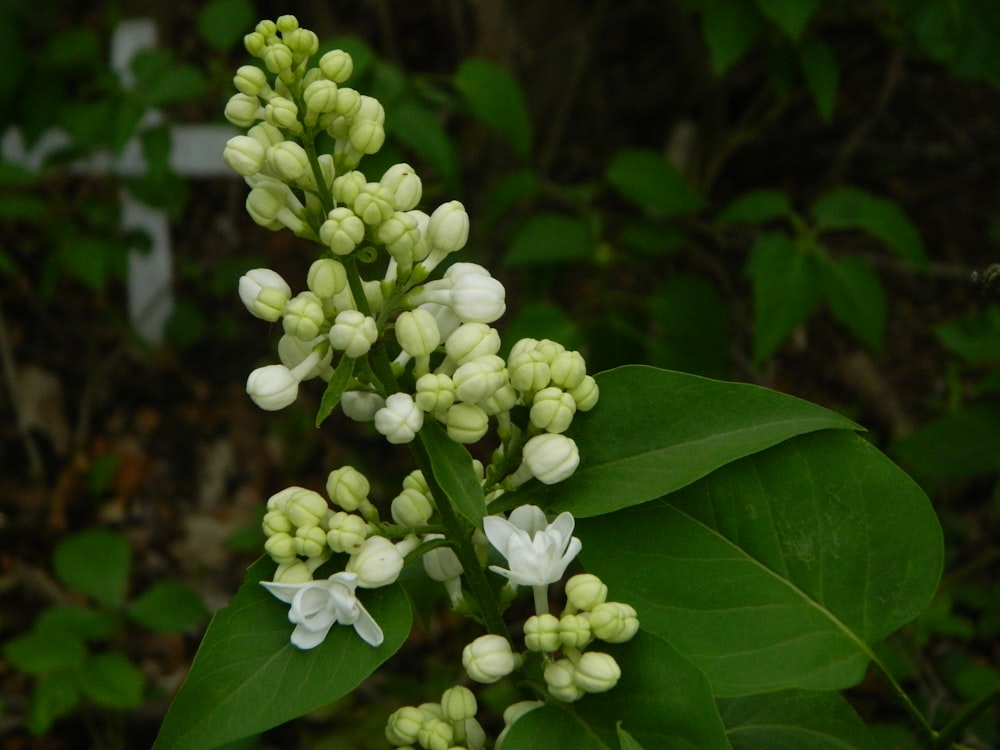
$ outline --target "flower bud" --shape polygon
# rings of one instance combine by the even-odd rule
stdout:
[[[347,285],[347,279],[346,270],[340,262],[327,258],[322,258],[313,262],[307,274],[307,286],[319,299],[330,299],[343,290]]]
[[[295,559],[293,561],[279,564],[273,576],[273,582],[278,583],[287,583],[291,584],[306,583],[313,580],[313,572],[309,568],[307,564],[301,560]]]
[[[296,142],[287,140],[266,149],[266,155],[267,163],[272,172],[283,181],[290,183],[297,181],[305,175],[312,177],[310,164],[305,149]]]
[[[326,322],[325,314],[321,300],[312,291],[303,291],[290,300],[285,309],[282,322],[285,333],[303,341],[311,341],[320,335],[320,331]]]
[[[433,718],[425,720],[418,733],[417,741],[419,745],[427,750],[447,750],[451,748],[454,737],[454,730],[450,723],[442,719]]]
[[[450,267],[444,276],[453,279],[451,290],[451,307],[458,318],[464,323],[474,322],[490,323],[500,318],[506,310],[505,301],[505,289],[499,281],[491,277],[487,271],[484,276],[476,272],[469,272],[464,268],[473,264],[458,263]]]
[[[459,400],[469,403],[476,403],[489,397],[507,382],[507,376],[506,365],[503,359],[495,355],[486,355],[461,365],[452,376],[456,391],[456,396]]]
[[[368,226],[376,226],[389,219],[394,213],[391,194],[377,183],[366,183],[359,192],[352,205],[353,212]]]
[[[539,652],[553,652],[560,648],[560,620],[553,615],[547,614],[530,616],[524,623],[524,633],[525,645],[529,650]]]
[[[294,527],[289,519],[287,514],[282,510],[271,510],[264,514],[261,526],[266,538],[279,533],[291,534],[294,530]]]
[[[329,473],[326,485],[326,492],[334,504],[348,511],[355,511],[367,500],[370,492],[370,483],[364,475],[352,466],[344,466]]]
[[[419,708],[411,706],[404,706],[393,712],[388,718],[385,730],[385,735],[388,742],[394,746],[412,745],[417,742],[417,736],[420,729],[428,717]]]
[[[290,563],[296,559],[297,551],[294,539],[290,534],[284,533],[278,533],[271,536],[265,541],[264,548],[265,552],[277,563]]]
[[[364,588],[376,588],[388,585],[396,581],[402,569],[404,562],[404,556],[397,547],[387,538],[380,536],[374,536],[366,539],[360,550],[350,558],[345,568],[347,572],[355,573],[358,577],[357,586]]]
[[[586,375],[586,363],[582,356],[577,351],[565,351],[556,355],[553,359],[550,366],[553,384],[567,391],[579,386]]]
[[[345,552],[352,555],[358,553],[362,548],[370,530],[369,525],[359,516],[340,511],[330,515],[327,521],[329,529],[327,533],[327,545],[335,552],[341,553]]]
[[[474,404],[466,403],[457,403],[448,408],[443,420],[447,430],[448,437],[457,443],[468,444],[475,443],[483,437],[488,430],[488,416],[482,408]]]
[[[436,322],[433,316],[425,310],[416,309],[401,313],[395,322],[395,329],[397,340],[403,351],[414,357],[422,357],[431,354],[440,343],[440,333]]]
[[[474,717],[478,709],[477,701],[471,690],[463,686],[455,686],[445,690],[441,697],[440,703],[445,720],[454,721],[463,721]]]
[[[243,40],[245,48],[250,55],[259,58],[266,44],[266,37],[261,33],[256,31],[245,35]]]
[[[303,98],[309,111],[313,113],[320,114],[334,111],[337,103],[337,87],[334,82],[324,79],[320,79],[308,84],[303,93]]]
[[[346,207],[341,206],[329,212],[327,220],[320,226],[319,235],[321,242],[330,248],[336,255],[346,255],[351,253],[364,238],[365,232],[364,222]]]
[[[275,322],[281,317],[291,296],[291,289],[282,277],[271,269],[263,268],[257,268],[249,271],[239,279],[239,296],[249,312],[256,317],[271,322]]]
[[[559,621],[559,639],[562,646],[568,648],[582,649],[593,639],[588,619],[582,615],[574,614],[564,614]]]
[[[297,63],[307,59],[318,51],[319,44],[318,37],[313,31],[303,28],[297,28],[283,34],[282,39],[291,51],[293,56],[293,60]]]
[[[317,492],[299,487],[296,492],[290,497],[285,508],[285,512],[290,522],[297,527],[317,526],[325,519],[329,509],[325,500]]]
[[[414,528],[426,525],[434,513],[434,507],[427,495],[423,492],[414,488],[404,488],[401,493],[394,498],[390,507],[390,513],[395,523],[407,528]]]
[[[576,404],[572,396],[557,387],[547,387],[535,394],[529,415],[530,422],[537,427],[552,433],[563,433],[571,423],[576,410]]]
[[[414,398],[417,405],[425,412],[432,413],[441,412],[451,407],[455,399],[455,391],[454,384],[450,376],[443,374],[426,373],[418,378],[415,385],[416,390]]]
[[[319,68],[324,76],[331,81],[338,84],[347,80],[353,72],[353,60],[350,54],[340,49],[327,52],[319,59]]]
[[[621,670],[615,659],[610,655],[605,653],[588,651],[583,654],[575,664],[575,683],[583,690],[590,693],[606,692],[616,685],[621,675]]]
[[[464,571],[463,567],[456,554],[450,547],[442,546],[431,550],[423,555],[423,564],[428,577],[439,582],[445,582],[460,577]],[[441,538],[441,535],[427,534],[424,539]]]
[[[535,350],[539,352],[544,356],[551,366],[554,362],[557,356],[565,352],[565,347],[557,342],[547,339],[543,339],[536,344]]]
[[[554,484],[562,481],[572,475],[579,463],[579,453],[576,444],[572,439],[560,434],[547,433],[530,438],[523,447],[523,460],[535,478],[544,484]]]
[[[388,442],[395,444],[410,443],[423,425],[423,413],[415,403],[412,396],[406,393],[395,393],[388,397],[384,407],[377,411],[374,418],[376,430],[387,438]]]
[[[265,149],[278,144],[286,140],[281,131],[265,121],[259,122],[248,130],[247,135],[260,143]]]
[[[283,512],[287,510],[288,503],[295,494],[303,488],[296,486],[290,486],[272,495],[265,504],[268,511],[279,511]]]
[[[341,408],[347,417],[358,422],[365,422],[372,421],[375,415],[385,404],[385,399],[376,393],[360,391],[346,391],[341,398]]]
[[[496,415],[509,410],[515,406],[518,400],[518,394],[509,383],[506,383],[489,397],[477,403],[477,406],[483,409],[486,414],[491,416]]]
[[[584,695],[584,691],[575,681],[576,670],[573,664],[569,659],[564,658],[556,661],[546,663],[543,670],[543,676],[552,697],[565,702],[574,702]]]
[[[422,240],[418,222],[416,217],[407,212],[395,211],[391,216],[380,224],[375,238],[386,246],[387,251],[407,274],[415,259],[415,253]]]
[[[539,352],[532,350],[519,351],[516,355],[513,351],[508,358],[508,365],[510,381],[514,388],[524,393],[530,393],[542,390],[548,386],[551,381],[550,367],[544,356]]]
[[[500,349],[501,344],[499,333],[493,328],[484,323],[463,323],[450,335],[445,343],[445,352],[456,364],[460,365],[487,355],[496,355]]]
[[[349,129],[348,138],[350,145],[361,153],[370,155],[377,153],[384,143],[385,139],[385,130],[382,124],[369,120],[356,120]]]
[[[606,601],[608,588],[596,575],[584,573],[575,575],[567,580],[565,586],[565,594],[570,605],[577,611],[589,611]]]
[[[273,42],[266,47],[263,51],[262,59],[269,72],[277,75],[290,69],[293,64],[293,56],[291,50],[284,44],[280,42]]]
[[[520,667],[523,658],[512,651],[509,641],[500,635],[490,634],[479,637],[464,647],[462,655],[462,662],[470,678],[481,683],[488,684],[496,682]]]
[[[583,379],[576,387],[568,391],[575,401],[577,406],[577,410],[583,412],[588,411],[594,407],[598,401],[599,397],[599,388],[595,379],[591,376],[587,375]]]
[[[260,106],[259,100],[255,97],[241,93],[237,93],[228,100],[224,112],[224,116],[231,124],[241,128],[249,128],[259,119],[263,119],[266,110]]]
[[[295,401],[298,391],[299,381],[288,368],[283,365],[270,365],[255,369],[250,373],[246,386],[246,391],[257,406],[268,411],[275,411],[285,408]]]
[[[396,211],[405,212],[415,208],[419,203],[422,196],[422,183],[419,177],[409,164],[399,163],[389,168],[383,175],[379,183],[391,196],[391,200]]]
[[[443,257],[464,247],[468,239],[469,227],[469,218],[463,204],[456,200],[444,204],[438,207],[431,215],[427,230],[427,242],[431,253]]]
[[[227,141],[223,153],[223,161],[230,170],[244,177],[252,176],[261,171],[265,163],[265,147],[256,139],[247,135],[239,135],[231,138]]]
[[[379,336],[375,319],[356,310],[345,310],[338,313],[334,323],[329,332],[329,338],[333,347],[343,352],[348,356],[354,358],[360,357],[367,353]]]
[[[263,70],[255,65],[244,65],[239,67],[234,77],[233,82],[236,89],[243,94],[252,97],[258,97],[262,91],[267,87],[267,77]]]
[[[352,170],[340,175],[334,180],[332,188],[335,200],[343,206],[352,205],[367,183],[364,174],[356,170]]]
[[[609,643],[621,643],[629,640],[638,632],[639,625],[636,610],[628,604],[617,602],[605,602],[595,606],[591,611],[589,617],[590,624],[594,637]]]
[[[298,528],[293,540],[297,554],[304,557],[317,557],[323,554],[327,546],[327,532],[318,526],[304,526]]]
[[[294,133],[300,133],[302,129],[298,121],[298,109],[292,100],[279,96],[273,96],[264,108],[264,116],[267,122],[276,127],[284,129]]]
[[[339,87],[338,92],[337,104],[335,112],[343,118],[353,118],[357,115],[361,108],[362,98],[360,93],[356,89],[345,87]]]
[[[316,364],[307,371],[301,372],[301,380],[308,380],[319,376],[323,370],[329,366],[332,358],[332,351],[330,347],[325,345],[315,345],[314,340],[304,341],[293,336],[286,334],[279,339],[277,348],[280,362],[290,369],[294,369],[321,349],[326,349],[319,358],[313,358]]]

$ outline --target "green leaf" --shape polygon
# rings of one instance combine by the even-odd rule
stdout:
[[[100,705],[112,708],[122,709],[133,708],[142,703],[145,680],[140,670],[120,652],[110,652],[93,656],[86,664],[84,678],[80,680],[80,688],[84,695]]]
[[[859,229],[882,241],[917,269],[926,270],[928,266],[925,248],[918,232],[898,205],[893,201],[873,195],[860,189],[845,187],[830,191],[816,201],[812,207],[812,214],[821,230]]]
[[[827,123],[831,120],[835,104],[839,82],[839,72],[836,60],[828,45],[818,40],[807,40],[799,46],[800,61],[805,78],[822,119]]]
[[[811,403],[758,386],[725,382],[644,366],[625,366],[596,375],[601,397],[594,411],[576,417],[569,433],[578,444],[582,464],[569,479],[551,487],[532,483],[517,493],[518,504],[533,503],[559,511],[568,510],[579,518],[604,514],[655,499],[698,480],[725,465],[799,435],[825,429],[859,429],[851,420]]]
[[[595,253],[595,245],[588,223],[580,219],[549,213],[537,213],[528,218],[518,229],[511,241],[510,248],[504,259],[505,267],[530,266],[585,261],[593,258]]]
[[[724,377],[730,370],[729,343],[729,311],[724,301],[714,285],[703,277],[690,275],[680,275],[672,278],[649,297],[647,305],[653,329],[649,341],[650,354],[649,361],[651,365],[712,377]]]
[[[550,750],[555,747],[566,747],[575,750],[614,750],[627,745],[620,744],[618,728],[619,723],[643,747],[685,750],[729,750],[714,699],[704,676],[666,642],[650,633],[642,632],[624,646],[607,648],[621,667],[622,679],[610,692],[586,696],[574,704],[555,703],[530,711],[515,722],[503,743],[504,750]]]
[[[642,628],[663,637],[705,673],[717,696],[734,696],[792,688],[833,691],[854,685],[863,677],[875,644],[918,614],[932,598],[941,572],[943,553],[942,532],[925,493],[897,467],[862,437],[843,431],[823,431],[795,438],[719,469],[700,482],[653,502],[612,516],[579,522],[575,531],[583,543],[582,560],[588,571],[600,576],[617,598],[636,607]]]
[[[415,450],[421,451],[426,462],[431,468],[433,478],[427,477],[428,481],[435,481],[454,509],[475,527],[480,527],[486,508],[482,487],[476,477],[473,468],[472,457],[464,446],[450,439],[444,430],[436,421],[426,419],[413,446]],[[437,502],[443,502],[445,498],[436,498]]]
[[[199,595],[188,586],[178,581],[167,580],[156,583],[128,606],[127,613],[133,620],[147,627],[162,632],[179,632],[199,624],[208,613]]]
[[[63,631],[59,632],[42,630],[36,627],[26,633],[16,636],[5,643],[3,649],[4,658],[16,669],[31,674],[45,674],[81,664],[86,656],[86,649],[82,639],[71,632]]]
[[[783,30],[791,39],[798,39],[812,15],[821,4],[823,0],[756,0],[757,5],[763,14]]]
[[[878,747],[868,728],[846,700],[837,693],[790,690],[721,701],[721,712],[733,750],[785,750],[792,747],[798,750],[874,750]]]
[[[221,52],[228,51],[243,39],[244,35],[253,30],[255,14],[252,4],[247,0],[211,0],[198,11],[197,26],[202,38],[211,46]]]
[[[188,99],[196,98],[208,90],[208,82],[198,68],[185,64],[177,64],[172,53],[167,50],[152,49],[141,52],[133,59],[131,66],[137,82],[134,91],[147,106],[161,106]]]
[[[350,626],[335,624],[322,644],[310,651],[301,651],[289,643],[292,627],[287,618],[288,606],[271,596],[258,582],[270,578],[275,564],[263,557],[249,568],[242,586],[228,606],[214,616],[186,679],[172,703],[154,745],[157,750],[205,750],[264,731],[324,705],[348,693],[397,650],[409,634],[412,619],[407,597],[398,585],[370,591],[359,590],[359,599],[384,631],[385,642],[376,649],[361,640]]]
[[[46,609],[35,622],[33,629],[51,635],[55,638],[62,638],[69,634],[73,637],[88,640],[98,640],[108,638],[113,634],[116,628],[115,618],[112,613],[74,606],[62,605]]]
[[[315,420],[315,425],[318,429],[323,421],[329,416],[339,403],[351,379],[355,362],[355,358],[343,354],[324,392]]]
[[[617,731],[621,750],[644,750],[644,749],[629,732],[622,728],[620,721],[617,728]]]
[[[49,215],[49,205],[43,200],[30,195],[5,195],[0,200],[0,220],[9,221],[18,221],[39,222]]]
[[[56,548],[53,559],[56,575],[65,584],[71,588],[111,607],[120,607],[124,601],[131,559],[131,554],[127,542],[120,534],[104,529],[97,528],[75,534],[62,540]]]
[[[747,52],[764,27],[763,19],[752,3],[727,0],[701,0],[699,4],[702,12],[702,31],[709,49],[713,69],[717,75],[722,75]]]
[[[823,276],[824,294],[834,316],[876,352],[881,351],[886,317],[887,303],[886,295],[878,276],[867,263],[856,257],[846,256],[832,261],[823,267],[829,272]]]
[[[480,224],[484,230],[491,228],[517,206],[526,204],[540,192],[540,183],[537,173],[529,169],[519,169],[506,173],[495,183],[489,189],[480,221]]]
[[[915,432],[900,439],[893,445],[892,453],[920,479],[944,482],[993,474],[1000,470],[1000,453],[997,449],[996,437],[1000,432],[1000,403],[984,403],[961,408],[930,421]]]
[[[740,195],[727,205],[716,218],[715,224],[718,228],[738,223],[760,224],[777,219],[786,218],[794,214],[788,196],[784,191],[762,189],[747,192]]]
[[[529,302],[521,307],[506,324],[504,338],[505,342],[504,357],[508,353],[514,342],[522,338],[533,337],[539,339],[547,338],[560,343],[570,349],[579,349],[583,344],[583,336],[575,319],[558,306],[545,302]]]
[[[773,354],[795,328],[806,320],[819,303],[821,296],[821,271],[816,257],[812,253],[801,250],[786,234],[769,233],[759,237],[754,246],[747,271],[753,283],[754,309],[754,362],[758,364]]]
[[[405,98],[394,103],[390,120],[390,133],[424,159],[436,172],[439,179],[457,188],[460,174],[459,159],[451,139],[442,125],[436,112],[414,98]]]
[[[531,152],[533,136],[532,127],[522,91],[518,83],[508,72],[491,62],[483,59],[470,58],[463,61],[453,79],[453,84],[468,104],[474,116],[486,125],[504,137],[518,155],[526,156]]]
[[[971,363],[1000,362],[1000,307],[992,306],[983,313],[963,318],[935,327],[935,332],[941,342],[952,351]]]
[[[626,198],[641,208],[670,215],[696,212],[703,206],[704,200],[685,180],[678,170],[660,154],[652,150],[628,149],[620,152],[614,157],[607,170],[606,177],[609,183]]]
[[[79,704],[81,697],[78,685],[79,681],[77,672],[74,668],[44,675],[36,679],[32,690],[31,703],[26,720],[27,727],[32,734],[39,735],[45,733],[57,719],[69,713]]]

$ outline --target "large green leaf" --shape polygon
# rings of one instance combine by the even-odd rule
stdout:
[[[899,468],[861,437],[844,431],[825,431],[796,438],[721,468],[698,483],[659,500],[611,516],[577,523],[584,565],[607,583],[613,597],[637,607],[642,627],[666,639],[707,675],[717,696],[732,696],[791,688],[832,690],[854,685],[863,677],[874,644],[918,614],[931,599],[939,577],[943,558],[941,529],[925,494]]]
[[[876,352],[881,351],[886,317],[887,297],[878,276],[866,262],[857,257],[845,256],[832,261],[824,266],[827,271],[823,278],[824,292],[831,311],[836,318]]]
[[[509,267],[579,262],[594,258],[595,252],[595,243],[589,223],[582,219],[551,213],[537,213],[527,220],[517,229],[503,263]]]
[[[656,151],[643,149],[627,149],[618,153],[613,159],[607,170],[606,176],[609,183],[626,198],[641,208],[669,215],[696,212],[703,206],[704,200],[687,182],[678,170]]]
[[[877,746],[869,730],[850,704],[839,693],[790,690],[721,701],[720,707],[732,750],[874,750]]]
[[[714,71],[718,75],[722,75],[747,52],[764,27],[764,19],[752,3],[746,2],[733,3],[729,0],[700,0],[697,4],[702,14],[702,32],[709,50]]]
[[[431,477],[425,474],[433,492],[437,485],[456,510],[475,527],[479,527],[487,509],[481,485],[474,472],[472,457],[464,446],[450,439],[438,423],[427,419],[413,444],[414,451],[431,469]],[[444,502],[443,498],[435,497],[437,502]]]
[[[54,552],[53,561],[56,574],[62,582],[71,588],[111,607],[118,607],[124,602],[131,558],[131,554],[127,542],[120,534],[106,529],[96,528],[67,537],[61,541]]]
[[[503,743],[503,750],[549,750],[556,747],[566,747],[575,750],[617,750],[620,746],[617,728],[619,724],[643,747],[677,750],[729,750],[720,718],[706,679],[694,666],[663,640],[649,633],[642,632],[622,647],[608,647],[621,667],[622,677],[618,685],[606,693],[587,696],[573,704],[556,703],[531,711],[514,724]]]
[[[245,580],[230,604],[214,616],[186,679],[179,690],[162,725],[154,747],[158,750],[191,750],[208,749],[264,731],[324,705],[350,692],[401,646],[410,631],[412,618],[407,596],[398,585],[370,591],[359,591],[359,599],[382,629],[386,640],[376,649],[367,644],[348,626],[335,624],[322,644],[305,652],[289,644],[292,627],[287,618],[288,606],[271,596],[258,582],[269,578],[275,565],[264,557],[249,568]]]
[[[594,411],[576,418],[569,434],[577,441],[582,463],[572,477],[558,485],[545,486],[534,483],[516,494],[518,504],[530,502],[557,510],[568,510],[578,517],[599,515],[643,503],[690,484],[730,462],[772,446],[797,435],[824,429],[859,429],[848,419],[814,404],[758,386],[725,382],[644,366],[625,366],[596,375],[601,397]]]
[[[485,124],[503,136],[519,156],[527,156],[531,150],[533,137],[532,127],[523,94],[517,81],[504,69],[485,59],[469,58],[464,61],[455,74],[453,82],[457,90],[463,95],[474,115]]]

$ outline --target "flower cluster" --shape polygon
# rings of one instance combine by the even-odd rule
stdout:
[[[471,690],[463,686],[455,686],[445,690],[439,703],[424,703],[419,706],[404,706],[391,714],[385,728],[385,737],[392,746],[411,748],[418,746],[430,750],[456,750],[461,747],[470,750],[483,750],[486,745],[486,733],[475,717],[478,710],[477,700]]]

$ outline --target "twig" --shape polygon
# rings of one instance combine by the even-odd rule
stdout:
[[[18,431],[25,448],[31,477],[36,478],[43,476],[44,468],[40,453],[33,436],[26,426],[21,407],[22,400],[14,361],[9,343],[5,319],[0,307],[0,359],[10,395]]]

